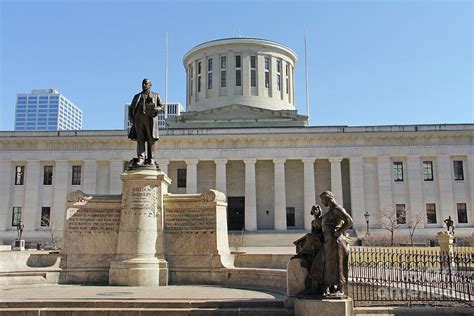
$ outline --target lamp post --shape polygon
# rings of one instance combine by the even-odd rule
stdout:
[[[370,214],[367,210],[364,214],[365,220],[366,220],[367,228],[366,233],[369,233],[369,220]]]

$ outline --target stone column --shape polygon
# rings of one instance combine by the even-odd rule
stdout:
[[[474,223],[474,155],[467,155],[467,160],[466,158],[467,166],[467,176],[468,174],[467,184],[469,195],[470,200],[470,204],[468,206],[467,204],[468,210],[468,223]],[[473,237],[474,239],[474,235],[473,233]]]
[[[25,226],[25,231],[30,231],[36,228],[37,219],[39,212],[40,214],[38,203],[39,187],[40,183],[42,184],[41,172],[41,168],[40,161],[36,160],[31,160],[27,162],[25,178],[25,198],[24,207],[22,210],[22,216],[23,222]]]
[[[0,163],[0,177],[3,189],[0,192],[0,206],[1,204],[0,213],[0,230],[5,231],[9,229],[11,224],[11,215],[12,209],[10,203],[10,197],[12,193],[12,188],[14,184],[12,174],[12,170],[16,166],[12,165],[11,160],[2,160]]]
[[[378,179],[380,212],[386,212],[393,209],[392,188],[392,176],[391,178],[392,167],[390,157],[386,156],[378,156],[377,159],[377,167]]]
[[[168,274],[167,263],[164,258],[163,213],[163,195],[168,193],[168,185],[172,182],[160,169],[136,168],[124,172],[121,176],[124,189],[122,200],[122,207],[116,258],[111,264],[109,275],[109,285],[139,286],[159,286],[168,284]]]
[[[441,225],[443,224],[443,220],[449,217],[450,215],[453,219],[457,218],[455,210],[453,188],[453,166],[450,155],[441,155],[437,157],[438,166],[437,170],[439,190],[439,200],[440,204],[437,208],[437,222]]]
[[[244,159],[245,167],[245,230],[249,231],[253,231],[257,230],[257,221],[256,198],[256,186],[255,169],[256,159]]]
[[[160,159],[155,161],[158,163],[159,167],[164,174],[168,175],[168,168],[170,161],[166,159]]]
[[[226,186],[226,167],[227,159],[215,159],[214,161],[216,165],[216,190],[221,192],[225,194],[227,197]]]
[[[425,213],[424,209],[423,200],[422,173],[421,166],[422,162],[419,156],[407,156],[407,177],[408,187],[409,203],[407,215],[407,223],[411,220],[413,220],[416,215],[420,213]]]
[[[123,171],[124,167],[124,161],[120,160],[112,160],[109,167],[110,169],[109,190],[110,195],[111,194],[118,194],[122,193],[122,181],[120,180],[120,176]]]
[[[84,160],[84,173],[82,191],[88,194],[92,194],[96,193],[97,171],[97,161],[95,160]]]
[[[363,215],[366,211],[365,200],[364,175],[364,166],[363,157],[350,157],[349,161],[350,167],[350,185],[351,197],[352,217],[354,221],[354,227],[358,229],[366,229],[366,221]]]
[[[302,160],[304,166],[304,226],[306,230],[311,230],[311,223],[314,217],[310,213],[312,206],[316,204],[315,197],[315,183],[314,168],[315,158],[306,158]]]
[[[274,228],[276,230],[287,230],[286,213],[286,201],[285,178],[285,169],[284,164],[287,159],[279,158],[277,159],[273,159],[274,165]]]
[[[67,160],[56,160],[54,168],[54,186],[53,205],[50,216],[50,226],[52,226],[52,229],[59,229],[63,230],[64,224],[64,216],[66,200],[68,188],[68,178],[69,164]],[[41,216],[38,216],[38,220],[39,226],[41,223]]]
[[[187,166],[186,183],[186,193],[189,194],[196,194],[197,192],[197,168],[198,160],[196,159],[190,159],[192,160],[187,160],[185,161]]]
[[[331,157],[333,158],[329,158],[329,159],[331,166],[331,190],[334,195],[336,201],[341,205],[343,205],[343,198],[342,183],[341,162],[343,158],[339,157]]]

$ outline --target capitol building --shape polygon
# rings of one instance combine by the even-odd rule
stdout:
[[[419,240],[434,239],[443,226],[443,220],[451,216],[456,226],[456,237],[470,237],[474,227],[474,124],[393,125],[387,126],[308,126],[308,117],[296,112],[294,74],[298,56],[290,48],[269,40],[250,38],[227,38],[203,43],[189,50],[182,59],[186,75],[186,112],[167,120],[168,129],[161,130],[156,155],[159,166],[173,180],[168,191],[174,194],[197,194],[213,188],[226,194],[228,206],[227,216],[229,229],[251,235],[268,234],[278,236],[311,229],[310,208],[319,201],[319,193],[331,189],[337,201],[354,217],[353,235],[363,237],[368,229],[365,214],[370,214],[368,227],[371,232],[383,234],[384,214],[397,214],[398,228],[395,234],[406,235],[413,220],[421,216],[422,222],[416,234]],[[52,229],[60,236],[64,222],[67,194],[78,189],[89,194],[122,194],[120,175],[135,154],[136,144],[127,138],[126,130],[80,130],[74,131],[0,131],[0,244],[10,244],[17,236],[16,226],[21,219],[24,224],[23,238],[31,243],[48,241]]]

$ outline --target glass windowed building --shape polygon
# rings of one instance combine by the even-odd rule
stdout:
[[[55,89],[37,89],[28,94],[17,94],[15,118],[15,130],[82,130],[83,112],[71,101]]]

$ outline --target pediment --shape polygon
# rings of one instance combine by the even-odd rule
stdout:
[[[261,108],[238,104],[234,104],[217,108],[195,112],[189,112],[182,114],[182,118],[188,121],[232,121],[239,120],[237,121],[248,120],[281,120],[294,119],[298,116],[295,111],[287,110],[279,111],[275,111]]]

